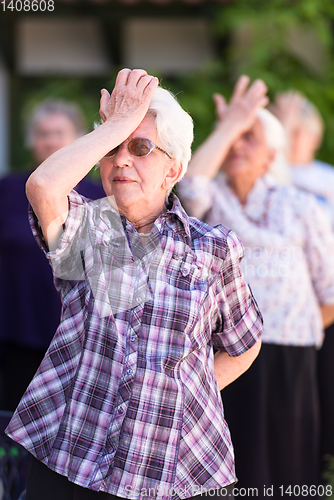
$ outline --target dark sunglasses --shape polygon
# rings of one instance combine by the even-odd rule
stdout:
[[[131,140],[126,144],[128,150],[130,154],[136,157],[143,157],[147,156],[155,149],[159,150],[165,154],[171,159],[172,159],[170,155],[165,151],[151,142],[150,140],[143,138],[135,138]],[[109,151],[105,156],[105,158],[109,158],[114,156],[118,153],[119,148],[123,143],[122,144]]]

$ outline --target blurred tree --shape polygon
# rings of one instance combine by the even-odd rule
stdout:
[[[77,104],[81,109],[87,122],[87,132],[92,130],[95,122],[99,122],[99,93],[105,82],[95,79],[88,78],[84,79],[80,78],[62,78],[48,77],[44,78],[15,78],[12,84],[13,93],[15,96],[14,108],[13,119],[11,126],[12,130],[12,163],[15,170],[19,170],[32,167],[32,159],[30,151],[26,148],[25,133],[25,126],[34,107],[43,100],[49,98],[60,99]]]
[[[296,89],[302,92],[317,106],[323,117],[326,125],[325,137],[318,158],[334,164],[334,81],[334,0],[228,0],[222,4],[212,4],[205,12],[212,19],[213,37],[216,48],[216,59],[196,74],[189,73],[171,77],[159,74],[162,85],[172,91],[194,119],[195,125],[194,149],[201,143],[211,130],[215,118],[212,97],[213,92],[221,92],[228,98],[238,76],[243,73],[249,75],[252,79],[261,78],[268,84],[270,97],[273,98],[276,92],[291,89]],[[36,102],[48,96],[57,97],[72,100],[81,105],[87,117],[90,129],[98,118],[99,92],[102,87],[112,88],[117,69],[106,79],[65,79],[55,78],[33,79],[15,79],[13,89],[16,111],[12,126],[14,141],[12,148],[14,167],[21,168],[29,163],[29,154],[23,147],[23,132],[16,132],[21,129],[22,109],[25,116]]]
[[[225,40],[215,63],[203,69],[199,75],[182,75],[169,86],[176,94],[182,89],[179,99],[193,117],[195,122],[195,149],[209,132],[214,118],[211,94],[218,91],[229,97],[235,81],[240,74],[248,74],[252,79],[262,78],[269,86],[269,95],[272,99],[277,91],[296,89],[302,92],[317,106],[325,121],[326,129],[324,140],[318,155],[319,159],[334,164],[334,142],[332,138],[334,134],[334,2],[330,0],[235,0],[217,7],[212,17],[216,40]]]

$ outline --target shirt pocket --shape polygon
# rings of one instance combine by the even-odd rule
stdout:
[[[183,256],[176,254],[173,255],[166,272],[166,278],[168,283],[179,290],[189,291],[207,292],[209,284],[209,274],[204,264],[194,258],[194,257],[191,253],[187,253]]]

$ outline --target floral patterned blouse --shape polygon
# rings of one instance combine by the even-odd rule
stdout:
[[[242,206],[237,198],[228,186],[223,174],[219,174],[213,181],[204,176],[186,177],[179,184],[178,193],[188,213],[212,225],[223,224],[235,231],[245,246],[245,256],[241,264],[246,280],[251,285],[264,319],[263,342],[285,345],[306,346],[314,345],[319,348],[323,341],[323,328],[319,305],[334,304],[334,238],[328,218],[313,196],[290,186],[281,186],[268,174],[258,179],[249,194],[246,205]]]

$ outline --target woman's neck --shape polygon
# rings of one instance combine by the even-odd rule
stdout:
[[[230,188],[237,197],[242,206],[246,205],[247,199],[249,194],[253,187],[255,183],[255,179],[243,178],[230,178],[232,179],[228,179],[228,184]]]
[[[147,206],[146,208],[141,210],[140,209],[132,210],[127,209],[123,210],[119,207],[119,210],[135,228],[138,232],[147,234],[150,233],[157,218],[163,213],[168,211],[164,202],[156,206],[149,211]]]

